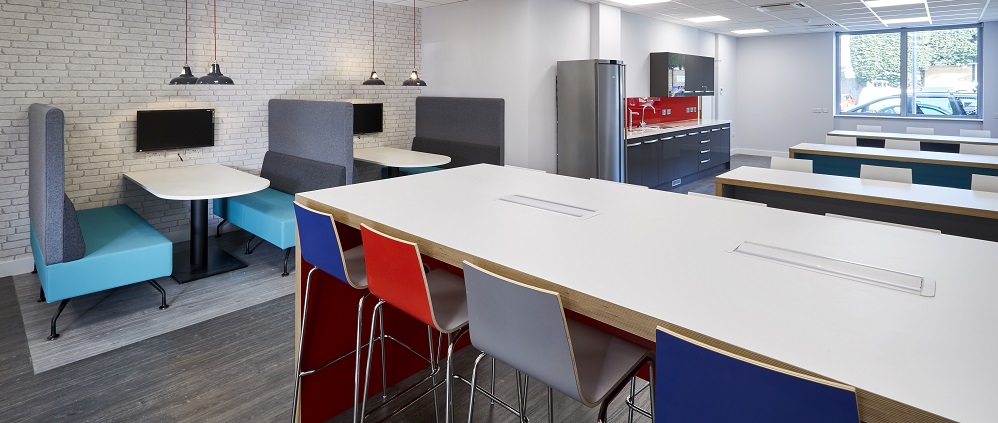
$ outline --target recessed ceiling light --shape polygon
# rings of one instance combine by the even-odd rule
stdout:
[[[931,18],[927,17],[900,18],[894,19],[888,19],[882,20],[882,23],[886,25],[907,23],[926,22],[931,22]]]
[[[662,3],[667,2],[672,0],[611,0],[611,1],[629,6],[636,6],[649,4]]]
[[[691,22],[700,23],[712,22],[725,21],[729,20],[729,18],[717,15],[712,16],[708,16],[702,17],[690,18],[684,19]]]
[[[870,8],[885,7],[898,6],[905,5],[924,4],[926,0],[871,0],[869,1],[864,1],[865,5]]]
[[[750,34],[763,33],[767,33],[770,31],[763,29],[747,29],[743,30],[735,30],[731,31],[732,33],[739,34]]]

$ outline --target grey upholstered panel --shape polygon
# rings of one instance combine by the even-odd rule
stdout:
[[[499,165],[504,164],[504,99],[496,98],[429,97],[421,96],[416,99],[416,137],[472,143],[499,147]]]
[[[60,109],[40,104],[32,104],[29,109],[29,217],[38,243],[47,264],[61,263],[64,259],[63,242],[63,221],[65,205],[64,178],[64,114]]]
[[[583,403],[578,389],[565,318],[557,296],[506,281],[465,262],[463,267],[468,301],[468,312],[471,341],[474,347],[519,370],[562,393]]]
[[[341,102],[271,99],[269,103],[269,150],[284,154],[344,166],[347,184],[352,183],[353,177],[353,104]]]
[[[64,193],[64,201],[62,226],[63,242],[63,262],[68,262],[82,258],[86,252],[86,247],[78,217],[75,207],[69,198]]]
[[[270,187],[289,194],[340,186],[346,184],[346,168],[342,166],[280,153],[269,150],[265,155],[260,176],[267,179],[271,182]]]
[[[502,164],[500,149],[499,146],[485,145],[466,142],[441,140],[421,137],[416,137],[413,139],[412,150],[415,151],[445,155],[451,157],[451,162],[440,166],[444,168],[452,168],[482,163],[498,165]]]

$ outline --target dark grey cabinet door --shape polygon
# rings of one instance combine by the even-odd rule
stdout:
[[[659,142],[659,153],[659,179],[661,184],[670,184],[666,186],[671,186],[671,181],[681,176],[678,169],[679,165],[680,149],[680,145],[673,134],[662,136]]]
[[[711,128],[711,133],[713,138],[714,146],[712,152],[712,160],[716,166],[723,163],[730,162],[730,125],[719,125]]]
[[[679,167],[681,178],[697,172],[699,164],[699,147],[700,143],[699,130],[690,130],[683,133],[681,138],[680,149]],[[677,138],[681,137],[677,134]]]
[[[639,139],[626,139],[625,160],[625,181],[630,184],[643,185],[643,165],[644,161],[641,149],[643,142]]]

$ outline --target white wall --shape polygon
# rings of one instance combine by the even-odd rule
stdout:
[[[957,135],[960,129],[990,129],[998,136],[998,121],[994,114],[998,109],[998,66],[998,54],[987,54],[998,50],[998,22],[987,22],[984,31],[984,75],[982,87],[982,121],[868,117],[834,117],[834,33],[752,37],[740,38],[737,42],[737,66],[739,85],[735,101],[738,120],[733,129],[738,136],[733,142],[736,152],[785,156],[791,146],[803,142],[824,142],[824,134],[833,129],[855,129],[857,124],[880,125],[885,132],[905,132],[907,126],[934,126],[936,134]],[[829,108],[829,113],[813,113],[812,108]]]
[[[380,88],[359,85],[370,74],[371,2],[364,0],[324,0],[320,2],[232,0],[218,3],[218,56],[222,71],[235,80],[235,86],[167,85],[184,63],[184,3],[155,0],[107,1],[101,0],[37,1],[0,2],[0,276],[30,270],[27,162],[27,108],[39,101],[65,110],[66,168],[66,192],[79,210],[126,203],[167,236],[186,238],[189,206],[185,202],[161,200],[123,179],[122,174],[128,171],[206,163],[219,163],[258,173],[267,145],[267,100],[274,98],[324,100],[362,99],[385,102],[385,133],[360,137],[359,146],[385,144],[408,147],[414,132],[414,100],[420,89],[399,86],[412,67],[412,8],[377,3],[377,70],[389,84]],[[175,157],[135,152],[135,111],[156,108],[214,108],[216,112],[216,144],[182,163]],[[190,2],[190,63],[196,75],[204,75],[211,61],[212,44],[211,2]],[[377,172],[372,166],[359,165],[359,181]]]
[[[833,128],[832,113],[813,113],[812,108],[833,108],[833,89],[831,72],[833,68],[832,33],[739,38],[737,44],[738,93],[735,97],[737,120],[736,124],[739,135],[732,145],[737,152],[755,154],[786,155],[789,147],[802,142],[823,142],[825,133]]]

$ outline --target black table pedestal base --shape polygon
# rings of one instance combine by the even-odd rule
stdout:
[[[215,242],[213,238],[207,241],[207,261],[204,265],[196,267],[191,265],[190,242],[186,241],[174,243],[173,248],[173,272],[172,276],[177,282],[182,284],[196,280],[227,272],[246,267],[247,264],[222,249]]]

